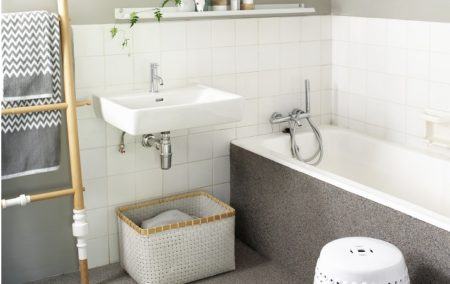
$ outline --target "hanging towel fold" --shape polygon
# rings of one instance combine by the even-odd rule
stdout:
[[[3,94],[2,109],[37,105],[52,104],[62,102],[60,67],[60,39],[59,20],[58,15],[44,11],[31,11],[33,12],[9,13],[2,14],[2,34],[1,38],[3,65]],[[60,156],[60,141],[61,111],[48,111],[2,116],[2,179],[6,179],[20,176],[57,170],[59,166]]]

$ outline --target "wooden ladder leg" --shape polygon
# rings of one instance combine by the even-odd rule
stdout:
[[[64,80],[63,78],[65,98],[67,105],[66,113],[67,121],[67,131],[70,163],[72,187],[74,190],[74,205],[73,216],[74,220],[73,227],[73,234],[77,239],[77,243],[81,283],[86,284],[90,283],[89,282],[87,256],[86,239],[88,232],[88,226],[86,219],[83,196],[83,190],[81,170],[77,119],[76,106],[77,104],[75,95],[74,78],[72,40],[70,25],[70,21],[68,9],[68,0],[58,0],[58,10],[60,18],[61,36],[61,44],[63,68]]]

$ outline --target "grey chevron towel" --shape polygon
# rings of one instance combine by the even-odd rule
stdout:
[[[3,66],[3,94],[2,109],[18,107],[52,104],[62,102],[60,67],[60,40],[59,19],[57,15],[44,11],[31,11],[33,12],[9,13],[2,14],[1,38]],[[61,115],[61,111],[49,111],[10,115],[2,115],[2,179],[11,178],[56,170],[59,168]]]

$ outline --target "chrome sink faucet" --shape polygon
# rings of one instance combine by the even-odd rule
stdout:
[[[164,85],[163,79],[158,75],[158,69],[159,65],[156,63],[150,63],[150,93],[157,93],[159,90],[159,85]]]

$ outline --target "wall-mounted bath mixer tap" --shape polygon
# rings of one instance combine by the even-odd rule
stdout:
[[[315,165],[319,164],[322,159],[323,153],[323,147],[322,138],[318,128],[314,124],[311,119],[310,106],[310,84],[309,80],[305,80],[305,110],[295,108],[286,116],[284,116],[280,113],[276,112],[271,115],[270,122],[272,124],[289,123],[289,131],[282,131],[285,133],[289,133],[290,136],[291,150],[293,157],[303,162],[310,164]],[[297,143],[295,135],[296,133],[296,128],[302,126],[302,122],[306,120],[314,133],[318,143],[318,148],[312,156],[308,158],[303,158],[300,153],[300,149]]]
[[[159,86],[163,86],[164,84],[162,77],[161,78],[158,74],[158,69],[159,65],[156,63],[150,63],[150,93],[157,93],[159,90]]]
[[[168,131],[164,132],[161,132],[161,137],[159,138],[152,134],[147,134],[142,136],[142,146],[147,147],[154,147],[160,151],[160,155],[161,169],[166,170],[171,169],[172,153],[171,147],[170,132]]]

